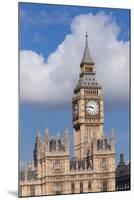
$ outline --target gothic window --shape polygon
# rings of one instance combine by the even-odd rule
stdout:
[[[83,193],[83,182],[80,182],[80,193]]]
[[[32,185],[30,187],[30,196],[35,196],[35,187],[36,186]]]
[[[106,158],[102,158],[101,163],[101,168],[102,170],[106,170],[107,168]]]
[[[62,193],[62,186],[61,182],[57,182],[55,185],[55,194],[59,195],[60,194]]]
[[[90,192],[91,188],[91,181],[88,181],[88,189]]]
[[[75,192],[75,185],[73,181],[71,184],[71,189],[73,195]]]
[[[105,192],[107,191],[107,181],[105,179],[102,183],[102,191]]]
[[[61,163],[60,165],[60,160],[55,160],[55,171],[56,173],[60,173]]]

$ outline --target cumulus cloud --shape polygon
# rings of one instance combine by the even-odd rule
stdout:
[[[94,15],[92,13],[80,15],[75,17],[72,21],[71,26],[71,33],[66,36],[63,42],[59,45],[55,51],[50,54],[47,60],[41,55],[33,51],[25,50],[21,50],[20,55],[20,93],[21,101],[25,102],[34,103],[42,103],[45,105],[50,105],[65,104],[71,102],[71,98],[73,93],[73,90],[77,82],[79,77],[80,63],[82,58],[85,45],[85,32],[88,32],[89,37],[88,38],[89,46],[91,54],[95,62],[96,68],[96,75],[98,80],[102,86],[107,101],[111,102],[124,101],[124,102],[128,100],[129,82],[129,42],[119,41],[118,38],[120,31],[121,31],[115,20],[111,16],[101,12]]]

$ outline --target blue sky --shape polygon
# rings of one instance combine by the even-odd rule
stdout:
[[[124,9],[120,9],[96,8],[83,7],[73,6],[52,5],[52,6],[45,4],[20,3],[19,6],[21,18],[20,19],[20,32],[20,49],[31,49],[43,54],[44,54],[46,58],[48,56],[50,52],[54,51],[57,47],[58,44],[64,39],[65,35],[69,33],[70,31],[70,23],[73,17],[74,17],[81,14],[86,13],[92,12],[94,14],[101,11],[111,15],[115,18],[117,22],[120,26],[122,31],[121,32],[119,36],[119,40],[123,40],[127,41],[129,37],[129,32],[127,31],[129,26],[129,11]],[[48,17],[52,16],[50,21],[48,22],[41,22],[37,16],[40,12],[45,10],[48,15]],[[24,20],[28,16],[23,17],[22,12],[26,12],[37,24],[31,23]],[[54,16],[57,16],[58,19],[55,23]],[[40,39],[38,37],[39,35]]]
[[[31,50],[37,53],[42,55],[46,60],[52,52],[55,52],[59,44],[61,44],[65,39],[66,35],[71,34],[70,25],[74,17],[78,16],[82,14],[88,14],[89,12],[95,15],[100,12],[104,13],[111,16],[112,20],[120,27],[120,32],[117,37],[118,42],[123,41],[123,43],[129,41],[129,11],[120,9],[93,8],[85,7],[64,6],[50,5],[41,4],[23,3],[19,3],[20,17],[19,15],[20,29],[19,35],[20,37],[19,43],[20,47],[20,50]],[[71,100],[66,104],[55,106],[51,109],[51,105],[46,108],[46,106],[38,103],[23,101],[20,102],[20,158],[21,162],[31,160],[36,136],[39,129],[44,137],[45,128],[48,127],[52,135],[56,135],[58,131],[63,135],[64,128],[68,127],[70,132],[71,154],[73,156],[72,148],[73,146],[72,114],[72,113]],[[130,160],[129,159],[129,108],[128,101],[122,104],[120,101],[114,102],[112,105],[106,98],[105,105],[105,121],[104,130],[107,136],[108,135],[113,124],[116,131],[116,147],[117,161],[120,153],[124,153],[126,161]],[[112,21],[108,23],[112,23]],[[126,96],[128,95],[126,92]]]

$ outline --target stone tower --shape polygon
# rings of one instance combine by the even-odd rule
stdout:
[[[74,138],[74,156],[78,159],[82,159],[86,157],[87,149],[91,152],[91,142],[94,138],[98,139],[102,138],[103,134],[104,113],[103,100],[103,95],[101,86],[99,84],[96,79],[95,64],[93,60],[89,51],[88,44],[88,36],[86,33],[86,40],[84,53],[80,66],[80,70],[79,81],[77,85],[74,90],[74,93],[72,101],[73,107],[73,116]]]

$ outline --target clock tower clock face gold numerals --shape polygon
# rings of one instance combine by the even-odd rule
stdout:
[[[93,116],[98,114],[99,112],[99,105],[97,101],[93,100],[89,100],[86,104],[86,111],[88,114]]]

